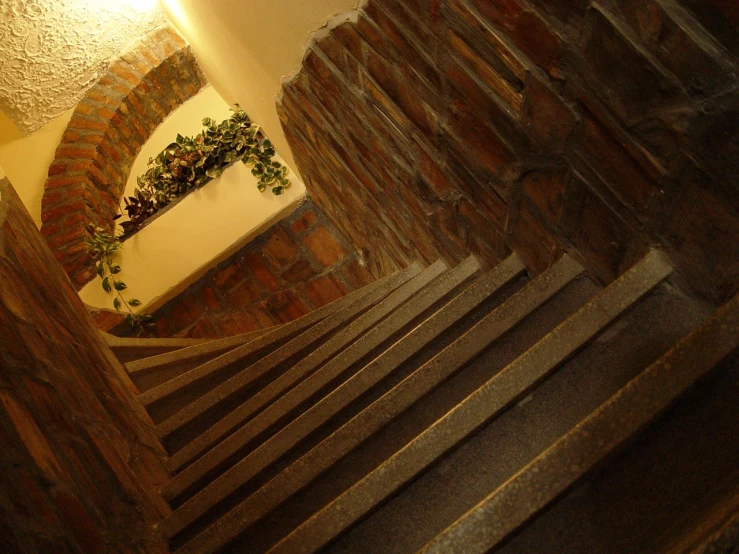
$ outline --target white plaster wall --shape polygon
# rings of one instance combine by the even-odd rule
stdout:
[[[142,310],[149,311],[193,282],[216,262],[228,256],[250,238],[294,209],[304,197],[305,187],[297,175],[290,173],[291,185],[282,196],[276,197],[268,190],[260,194],[249,168],[239,162],[227,169],[221,177],[187,196],[124,243],[120,261],[123,270],[119,276],[128,285],[127,298],[135,297],[143,302]],[[175,138],[177,134],[194,135],[202,129],[201,120],[207,116],[219,120],[227,118],[231,113],[228,105],[212,87],[207,88],[174,112],[155,132],[143,148],[136,161],[128,185],[128,192],[132,191],[137,176],[144,172],[149,158],[154,157]],[[112,309],[112,296],[103,292],[99,279],[95,279],[79,292],[83,302],[94,307]]]
[[[5,169],[7,175],[37,226],[41,228],[41,202],[48,173],[48,169],[54,159],[56,149],[60,142],[74,111],[73,107],[25,138],[4,114],[0,111],[0,163]]]
[[[312,33],[320,28],[334,16],[356,8],[359,0],[292,0],[288,3],[260,0],[159,0],[174,25],[191,45],[211,84],[230,102],[239,103],[252,118],[262,126],[281,154],[287,159],[289,165],[295,166],[290,151],[282,132],[275,105],[275,97],[279,93],[282,78],[291,74],[300,66],[304,49]]]
[[[0,110],[6,113],[24,135],[30,134],[77,104],[87,90],[92,86],[107,67],[110,60],[126,50],[128,46],[153,29],[166,23],[166,18],[155,0],[0,0]]]

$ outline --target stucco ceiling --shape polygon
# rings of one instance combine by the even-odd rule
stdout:
[[[23,134],[29,134],[76,104],[97,79],[110,60],[125,51],[129,45],[153,29],[167,22],[156,0],[0,0],[0,108],[15,124]]]

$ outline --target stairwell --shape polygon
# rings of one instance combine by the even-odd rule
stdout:
[[[739,297],[715,310],[686,296],[666,281],[674,269],[660,252],[654,249],[605,289],[591,280],[580,265],[567,255],[534,278],[515,253],[488,271],[472,256],[451,269],[441,260],[424,269],[415,264],[290,323],[262,331],[215,341],[153,341],[108,338],[139,390],[138,399],[154,421],[156,434],[167,451],[172,478],[160,491],[173,510],[155,528],[175,553],[344,553],[479,552],[514,553],[733,552],[739,518],[739,402],[739,364]]]

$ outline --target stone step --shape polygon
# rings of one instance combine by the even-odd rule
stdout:
[[[721,538],[722,533],[730,533],[731,520],[739,521],[739,440],[736,431],[739,413],[739,356],[717,367],[615,453],[611,455],[491,552],[498,554],[512,554],[521,552],[591,554],[634,552],[644,554],[735,553]],[[736,548],[739,528],[735,527],[731,545]]]
[[[159,525],[160,533],[170,538],[254,476],[354,400],[501,287],[525,270],[518,257],[513,256],[460,294],[344,383],[317,401],[310,402],[313,406],[231,469],[227,473],[180,507],[168,518]],[[467,279],[478,270],[479,265],[474,258],[470,258],[453,270],[441,276],[416,295],[413,299],[292,391],[171,481],[161,492],[166,499],[179,495],[200,477],[188,474],[195,469],[202,475],[230,456],[247,441],[263,432],[291,409],[298,406],[332,379],[336,372],[345,370],[410,322]],[[243,431],[248,432],[243,442],[224,454],[219,450],[229,442],[240,437]],[[301,395],[285,410],[281,404],[292,395]],[[281,411],[264,423],[263,419],[274,409]],[[214,461],[210,461],[213,454],[220,456]]]
[[[404,362],[399,363],[389,374],[333,415],[271,464],[244,485],[236,490],[170,541],[172,549],[182,545],[256,491],[264,484],[297,461],[406,378],[461,337],[528,283],[528,279],[523,273],[502,286],[467,314],[416,351]],[[349,381],[375,359],[382,356],[386,350],[394,349],[396,342],[412,332],[475,282],[478,278],[458,289],[428,310],[380,348],[358,362],[349,372]],[[270,428],[268,432],[256,439],[254,443],[235,456],[232,463],[242,458],[252,448],[257,447],[290,424],[291,420],[286,422],[281,421]],[[310,410],[314,404],[312,399],[296,410],[296,414]],[[177,498],[171,506],[178,508],[182,499]],[[355,449],[350,452],[349,457],[355,454]],[[182,498],[187,499],[192,490]],[[210,475],[203,482],[211,481]],[[361,446],[367,444],[366,439]],[[332,467],[328,473],[334,472]]]
[[[685,476],[694,482],[696,473],[702,476],[702,488],[734,469],[739,449],[739,441],[735,439],[739,412],[736,400],[739,373],[735,358],[721,368],[713,380],[704,381],[684,399],[679,398],[713,371],[739,347],[739,297],[735,297],[615,394],[559,440],[432,541],[421,551],[427,553],[468,552],[488,552],[553,501],[671,406],[669,416],[657,422],[661,433],[644,432],[650,439],[646,444],[655,444],[659,440],[672,442],[673,447],[691,451],[686,455],[665,456],[665,448],[650,450],[643,444],[621,455],[614,471],[604,470],[596,480],[606,481],[613,475],[632,475],[632,489],[625,495],[603,495],[611,505],[619,496],[625,500],[620,508],[629,512],[647,504],[657,519],[662,518],[663,524],[672,527],[676,521],[663,504],[652,504],[650,497],[640,501],[635,487],[653,490],[646,464],[637,475],[623,470],[630,456],[631,462],[652,454],[652,465],[688,466]],[[557,548],[547,547],[536,552],[604,552],[599,546],[589,550],[584,534],[602,544],[614,545],[596,534],[580,532],[575,543],[575,550],[570,550],[557,533]],[[577,495],[567,495],[546,513],[551,516],[531,523],[540,531],[543,523],[551,523],[578,502]],[[669,498],[681,497],[681,513],[691,508],[683,486],[677,495],[673,485],[681,473],[668,471],[669,481],[662,486]],[[631,528],[626,531],[630,536],[635,524],[652,538],[658,529],[637,523],[638,519],[621,523],[621,540],[625,539],[623,525]],[[515,539],[522,544],[542,544],[538,541],[520,535]],[[614,525],[606,519],[602,525],[607,528]],[[554,524],[552,530],[562,530],[561,524]],[[701,437],[711,438],[701,445]],[[710,469],[724,468],[717,473]]]
[[[485,345],[508,332],[583,272],[582,267],[566,256],[548,271],[534,280],[490,313],[443,350],[381,396],[280,473],[182,547],[182,552],[215,552],[315,480],[358,446],[372,436],[452,374],[478,355]]]
[[[149,381],[156,379],[155,384],[144,389],[138,399],[145,405],[150,405],[179,390],[233,365],[239,366],[242,360],[275,346],[280,346],[301,332],[330,315],[340,310],[381,286],[392,276],[373,283],[286,324],[268,329],[213,341],[185,350],[144,360],[126,367],[135,383],[144,379]]]
[[[585,304],[601,289],[583,275],[567,284],[467,363],[463,364],[429,392],[415,401],[345,455],[288,500],[243,532],[225,551],[236,552],[248,546],[249,552],[265,552],[292,530],[331,502],[400,450],[463,400],[571,315],[572,311]],[[229,508],[237,504],[237,499],[254,493],[278,472],[286,468],[299,458],[297,454],[309,450],[302,443],[295,452],[291,452],[211,511],[194,525],[172,541],[173,545],[181,545],[217,513],[225,514]],[[345,424],[414,373],[434,357],[423,357],[421,362],[409,364],[353,404],[325,427],[338,431],[336,421]],[[456,336],[460,338],[486,317],[478,315],[475,323]],[[313,448],[319,441],[311,437],[306,443]],[[437,355],[455,341],[449,341],[444,348],[436,351]],[[414,528],[421,524],[415,515],[410,518],[418,521]],[[398,537],[393,537],[392,544],[398,543]],[[505,299],[497,307],[505,305]],[[329,433],[321,433],[325,438]],[[457,490],[453,495],[460,496]]]
[[[514,402],[520,400],[562,363],[669,275],[672,269],[660,253],[653,251],[631,269],[524,354],[472,394],[397,453],[317,513],[269,550],[273,554],[317,551],[417,476],[476,429]],[[483,335],[476,340],[487,345],[490,341]]]
[[[142,338],[120,337],[100,331],[106,342],[120,362],[124,364],[144,358],[163,354],[178,350],[195,345],[205,343],[208,339],[163,338]]]
[[[126,364],[125,368],[141,393],[145,393],[151,389],[179,376],[206,362],[240,346],[254,341],[272,332],[276,328],[271,328],[220,339],[203,342],[183,348],[139,359]],[[157,339],[142,339],[146,340],[159,340]]]
[[[326,548],[326,554],[345,554],[358,551],[381,551],[385,554],[404,554],[416,552],[507,480],[581,421],[641,371],[671,348],[676,342],[706,318],[710,312],[663,283],[586,346],[569,359],[531,394],[482,426],[456,448],[395,496],[339,537]],[[478,368],[469,367],[432,395],[427,403],[417,407],[430,413],[418,423],[416,434],[422,432],[422,423],[440,417],[484,382],[483,371],[479,370],[479,377],[471,375]],[[397,529],[421,511],[425,516],[399,536]],[[476,360],[473,365],[501,356],[497,347]],[[402,436],[413,438],[413,428],[407,432],[394,428],[393,434]],[[385,436],[374,439],[389,441]],[[430,406],[435,400],[439,408]]]
[[[364,303],[357,304],[362,309],[375,303],[369,310],[344,326],[339,332],[319,346],[285,372],[226,415],[209,426],[207,430],[170,458],[170,467],[174,470],[180,469],[201,456],[234,431],[242,424],[278,397],[307,376],[361,335],[365,333],[447,269],[443,261],[438,261],[396,289],[384,299],[368,295]],[[474,260],[475,272],[479,265]]]
[[[331,334],[397,288],[422,272],[420,266],[415,264],[372,287],[372,290],[352,302],[347,302],[342,308],[314,325],[310,330],[297,336],[275,351],[247,367],[231,378],[155,427],[155,433],[163,439],[179,431],[181,441],[188,444],[218,420],[231,411],[229,401],[237,406],[241,404],[242,399],[238,396],[239,391],[248,391],[248,385],[261,377],[276,371],[280,365],[298,356],[313,344]],[[179,469],[192,457],[186,452],[180,456],[170,460],[172,472]]]

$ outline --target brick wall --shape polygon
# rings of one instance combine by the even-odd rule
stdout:
[[[493,264],[513,248],[534,271],[544,270],[564,249],[582,261],[595,277],[607,283],[629,266],[650,244],[665,248],[690,289],[714,302],[729,297],[739,288],[739,226],[736,177],[739,172],[739,115],[737,3],[720,0],[555,0],[368,0],[354,18],[318,34],[308,48],[300,71],[284,87],[278,106],[284,130],[311,195],[357,248],[367,248],[372,273],[380,275],[413,259],[458,261],[470,250]]]
[[[87,224],[111,229],[113,216],[120,212],[120,203],[131,168],[141,148],[163,120],[178,107],[201,90],[207,81],[190,48],[175,31],[167,27],[152,32],[128,52],[112,63],[108,70],[88,92],[77,107],[56,151],[55,159],[50,166],[42,202],[42,233],[56,258],[62,264],[78,290],[95,275],[84,242],[88,237]]]
[[[0,179],[0,545],[1,551],[47,554],[168,553],[151,529],[169,510],[157,491],[169,478],[163,460],[166,454],[153,433],[153,424],[134,397],[134,387],[92,323],[70,281],[52,255],[9,182]]]
[[[256,330],[288,322],[371,282],[374,278],[361,263],[358,254],[352,250],[349,242],[311,201],[307,201],[292,214],[252,241],[230,258],[211,270],[196,283],[154,313],[158,337],[167,337],[218,338]],[[113,331],[117,334],[126,334],[127,328],[122,324]]]

